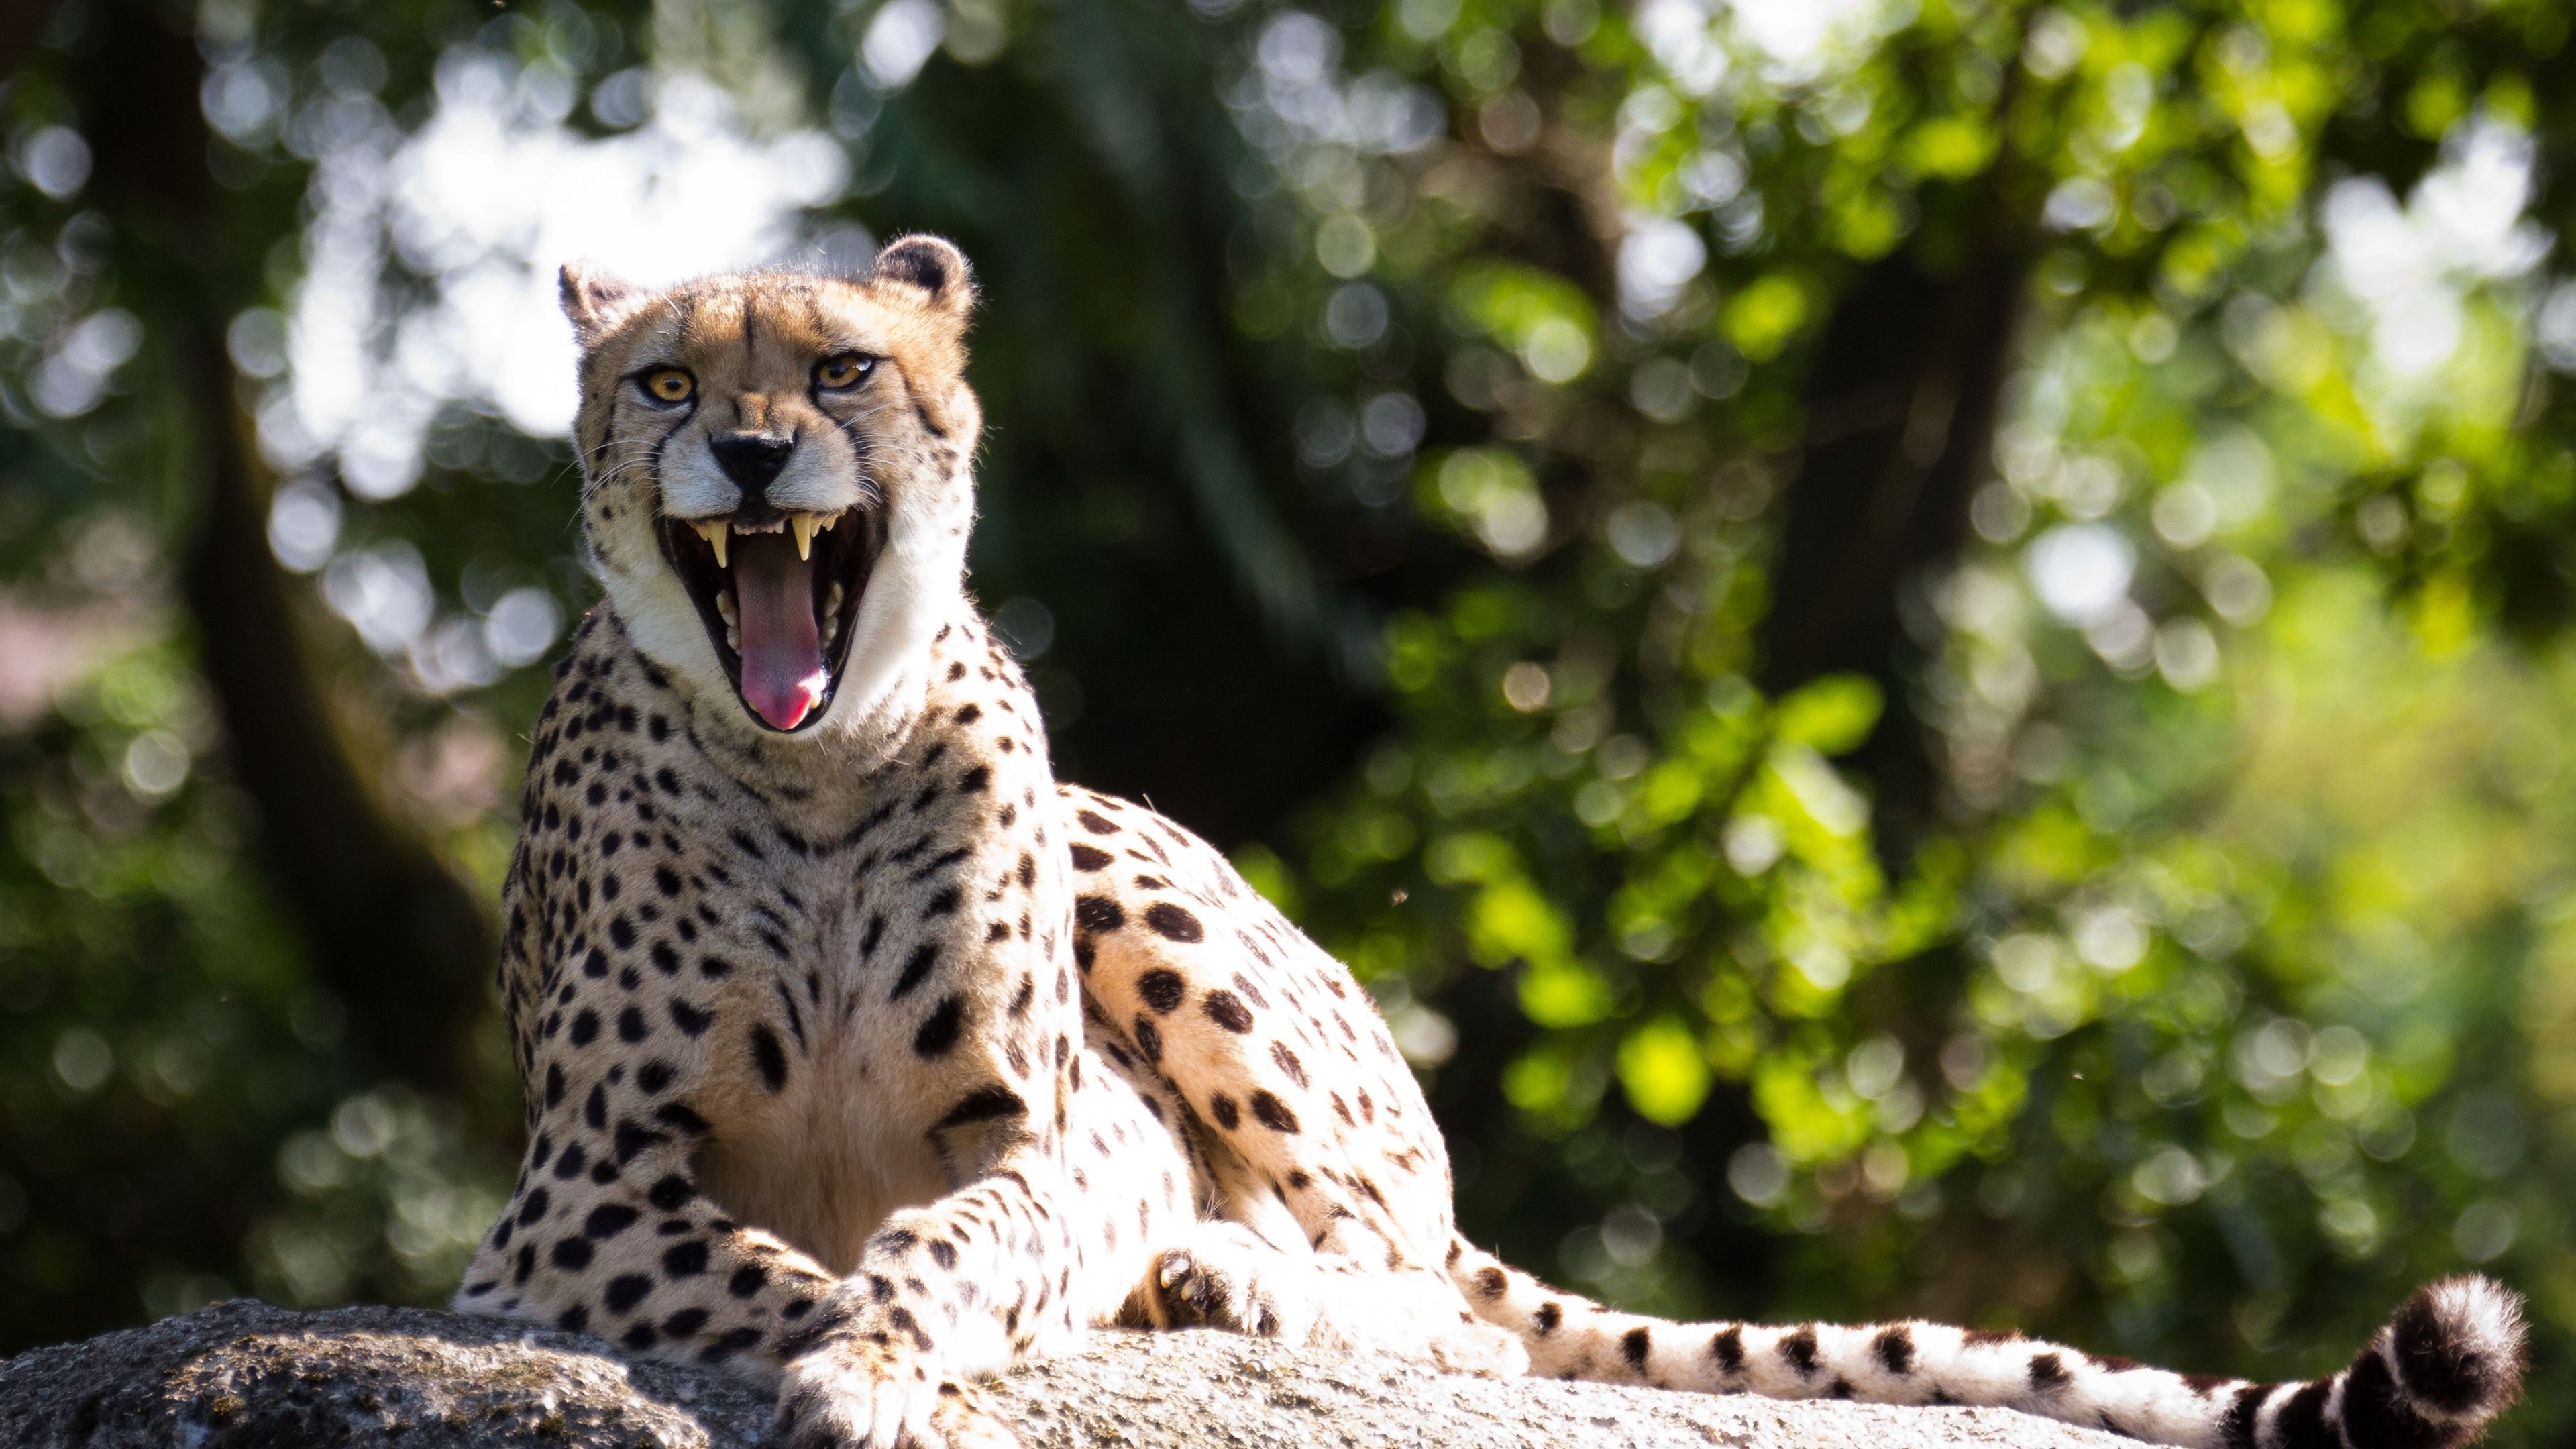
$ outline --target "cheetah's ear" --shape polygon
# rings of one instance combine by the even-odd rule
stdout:
[[[647,290],[593,268],[589,263],[577,260],[563,264],[559,275],[560,303],[574,330],[579,345],[588,350],[633,314],[650,298]]]
[[[888,284],[920,294],[932,311],[959,321],[972,309],[977,296],[970,264],[958,247],[936,236],[912,235],[892,240],[878,253],[870,284],[884,287]]]

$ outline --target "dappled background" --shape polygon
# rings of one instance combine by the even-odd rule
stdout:
[[[1152,801],[1207,835],[1369,982],[1451,1135],[1466,1228],[1532,1269],[1636,1308],[1693,1314],[1958,1317],[2200,1370],[2314,1373],[2348,1353],[2415,1280],[2479,1266],[2533,1295],[2543,1370],[2502,1442],[2559,1443],[2576,1424],[2576,550],[2576,258],[2576,59],[2556,0],[2153,0],[2116,6],[1957,0],[846,0],[842,1],[53,0],[0,25],[0,1350],[54,1341],[249,1291],[289,1304],[442,1299],[509,1180],[518,1113],[488,984],[523,741],[567,626],[597,600],[572,532],[571,348],[550,277],[576,254],[655,283],[747,263],[852,268],[904,229],[960,241],[986,287],[973,376],[989,411],[973,583],[1042,695],[1063,774]]]

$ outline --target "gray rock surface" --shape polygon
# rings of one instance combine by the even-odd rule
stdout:
[[[77,1344],[37,1350],[0,1363],[0,1444],[66,1449],[256,1446],[266,1449],[443,1449],[447,1446],[523,1444],[563,1449],[750,1449],[765,1442],[770,1396],[714,1370],[626,1360],[599,1339],[417,1309],[361,1308],[302,1314],[243,1299]],[[1835,1402],[1788,1403],[1583,1384],[1452,1376],[1403,1359],[1288,1349],[1227,1334],[1104,1334],[1082,1353],[1018,1370],[993,1386],[990,1398],[1033,1449],[1339,1446],[1419,1446],[1423,1449],[1608,1449],[1612,1446],[1721,1445],[1731,1449],[2136,1449],[2130,1441],[2004,1410],[1891,1408]]]

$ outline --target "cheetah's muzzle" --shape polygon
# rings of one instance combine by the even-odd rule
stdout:
[[[795,730],[822,718],[846,663],[853,633],[852,624],[883,537],[882,512],[862,507],[831,514],[763,512],[704,519],[661,519],[662,547],[695,604],[717,656],[753,717],[781,733]]]

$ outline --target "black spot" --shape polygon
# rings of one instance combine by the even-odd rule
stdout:
[[[1810,1376],[1816,1371],[1818,1360],[1818,1338],[1813,1325],[1805,1325],[1782,1338],[1775,1351],[1802,1376]]]
[[[938,960],[939,950],[937,942],[925,942],[916,948],[902,969],[888,999],[899,1000],[917,987]]]
[[[1146,921],[1157,933],[1172,941],[1186,943],[1203,940],[1204,932],[1200,922],[1191,912],[1172,902],[1158,900],[1147,908]]]
[[[622,1165],[649,1148],[669,1140],[666,1134],[651,1130],[630,1120],[620,1122],[615,1130],[614,1149],[617,1162]]]
[[[704,1136],[710,1129],[709,1124],[686,1103],[672,1102],[659,1107],[654,1114],[657,1121],[696,1136]]]
[[[1132,1035],[1140,1052],[1149,1063],[1159,1064],[1162,1058],[1163,1044],[1159,1030],[1150,1018],[1140,1015],[1134,1021]]]
[[[954,788],[960,793],[977,793],[987,788],[990,780],[990,769],[979,764],[959,777]]]
[[[747,1264],[735,1270],[728,1283],[728,1292],[735,1298],[748,1298],[754,1296],[767,1282],[767,1270],[756,1264]]]
[[[1561,1305],[1553,1301],[1543,1302],[1535,1311],[1533,1317],[1539,1333],[1544,1336],[1552,1333],[1562,1324],[1563,1312]]]
[[[677,1175],[666,1175],[655,1182],[648,1192],[648,1201],[656,1208],[663,1211],[674,1211],[686,1204],[695,1195],[693,1186],[687,1179]]]
[[[675,1069],[667,1062],[656,1060],[647,1062],[637,1073],[637,1083],[648,1094],[658,1093],[666,1089],[675,1076]]]
[[[1124,911],[1116,901],[1107,897],[1086,895],[1078,898],[1075,904],[1075,920],[1078,930],[1096,934],[1113,932],[1122,928],[1125,922]]]
[[[1266,1089],[1254,1091],[1249,1098],[1249,1104],[1254,1115],[1263,1125],[1284,1134],[1297,1134],[1300,1130],[1298,1120],[1287,1104]]]
[[[1077,871],[1088,873],[1097,872],[1110,864],[1113,858],[1110,854],[1086,843],[1076,842],[1070,846],[1071,861]]]
[[[551,1206],[550,1192],[542,1186],[530,1191],[523,1202],[517,1221],[521,1226],[532,1225],[545,1217]]]
[[[1643,1374],[1651,1347],[1651,1334],[1647,1327],[1640,1326],[1630,1330],[1621,1337],[1621,1354],[1633,1371]]]
[[[754,1059],[766,1088],[773,1093],[783,1090],[787,1078],[788,1068],[783,1048],[778,1038],[766,1023],[752,1027],[750,1038]]]
[[[566,1079],[559,1063],[549,1063],[546,1074],[545,1085],[545,1097],[549,1107],[560,1105],[566,1091]]]
[[[630,1005],[620,1013],[617,1024],[619,1040],[629,1043],[640,1043],[651,1033],[639,1008]]]
[[[1186,995],[1186,982],[1180,974],[1167,968],[1156,968],[1145,972],[1138,979],[1137,988],[1146,1005],[1159,1014],[1167,1015],[1179,1007]]]
[[[1294,1084],[1301,1088],[1307,1087],[1309,1082],[1300,1060],[1284,1041],[1274,1041],[1271,1053],[1273,1061]]]
[[[1876,1357],[1889,1372],[1900,1377],[1912,1373],[1916,1352],[1908,1327],[1899,1325],[1886,1328],[1873,1339],[1871,1347]]]
[[[662,1326],[664,1334],[674,1337],[685,1337],[695,1333],[706,1321],[708,1314],[704,1309],[690,1308],[675,1313],[665,1320]]]
[[[699,1275],[705,1271],[709,1258],[709,1249],[703,1241],[691,1240],[673,1246],[663,1254],[662,1266],[667,1277],[675,1279]]]
[[[594,1129],[604,1129],[606,1125],[606,1101],[603,1084],[594,1084],[584,1103],[584,1121]]]
[[[1077,812],[1077,820],[1091,833],[1102,835],[1116,834],[1118,830],[1117,826],[1096,812],[1086,809]]]
[[[977,1122],[1013,1116],[1024,1116],[1027,1109],[1024,1100],[1007,1088],[999,1086],[987,1086],[969,1094],[952,1107],[934,1127],[934,1132]]]
[[[555,1167],[555,1176],[560,1180],[569,1180],[579,1175],[588,1164],[587,1151],[581,1143],[575,1142],[566,1146]],[[604,1121],[604,1102],[602,1102],[602,1115]]]
[[[744,1325],[728,1331],[699,1354],[699,1361],[709,1363],[719,1362],[742,1350],[756,1345],[763,1337],[762,1330]]]
[[[925,905],[920,914],[925,919],[953,914],[960,903],[961,892],[955,884],[950,884],[934,895]]]
[[[2409,1407],[2398,1400],[2394,1379],[2383,1356],[2366,1350],[2356,1358],[2346,1376],[2339,1412],[2346,1442],[2356,1446],[2400,1446],[2439,1443],[2444,1437]]]
[[[2032,1356],[2027,1367],[2027,1376],[2033,1391],[2041,1393],[2053,1393],[2066,1387],[2072,1379],[2059,1356],[2053,1353],[2043,1353]]]
[[[698,1009],[686,1001],[675,998],[670,1002],[669,1011],[673,1023],[686,1035],[694,1038],[703,1034],[713,1022],[713,1013]]]
[[[2335,1430],[2326,1423],[2324,1416],[2325,1405],[2332,1386],[2330,1379],[2319,1379],[2310,1382],[2293,1394],[2281,1408],[2275,1420],[2275,1444],[2278,1449],[2342,1449],[2342,1442]]]
[[[626,1205],[611,1203],[595,1207],[584,1222],[584,1236],[596,1240],[604,1240],[615,1236],[634,1224],[641,1216],[639,1211]]]
[[[1254,1027],[1254,1016],[1231,991],[1216,990],[1208,993],[1203,1000],[1203,1009],[1208,1018],[1229,1032],[1240,1035],[1249,1033]]]
[[[941,1001],[919,1028],[912,1043],[915,1054],[926,1059],[943,1055],[953,1048],[960,1034],[964,1006],[962,995],[952,993]]]
[[[576,1271],[586,1267],[592,1261],[594,1250],[589,1240],[577,1237],[567,1237],[556,1242],[549,1255],[552,1262],[557,1267]]]
[[[607,1285],[602,1299],[610,1310],[621,1314],[630,1312],[649,1295],[655,1285],[650,1277],[642,1274],[628,1274],[615,1277]]]
[[[568,1038],[573,1046],[585,1046],[597,1038],[601,1026],[596,1011],[585,1009],[576,1014],[570,1026]]]
[[[1731,1326],[1715,1335],[1710,1344],[1710,1355],[1718,1364],[1722,1372],[1731,1374],[1743,1371],[1745,1360],[1741,1328]]]
[[[954,1246],[943,1239],[931,1239],[927,1246],[928,1251],[935,1262],[944,1270],[954,1268],[959,1257]]]
[[[1219,1092],[1210,1099],[1210,1115],[1222,1129],[1232,1131],[1239,1125],[1240,1115],[1239,1105],[1229,1096]]]
[[[565,1310],[558,1316],[557,1325],[565,1331],[576,1333],[586,1331],[589,1317],[587,1308],[579,1303]]]

